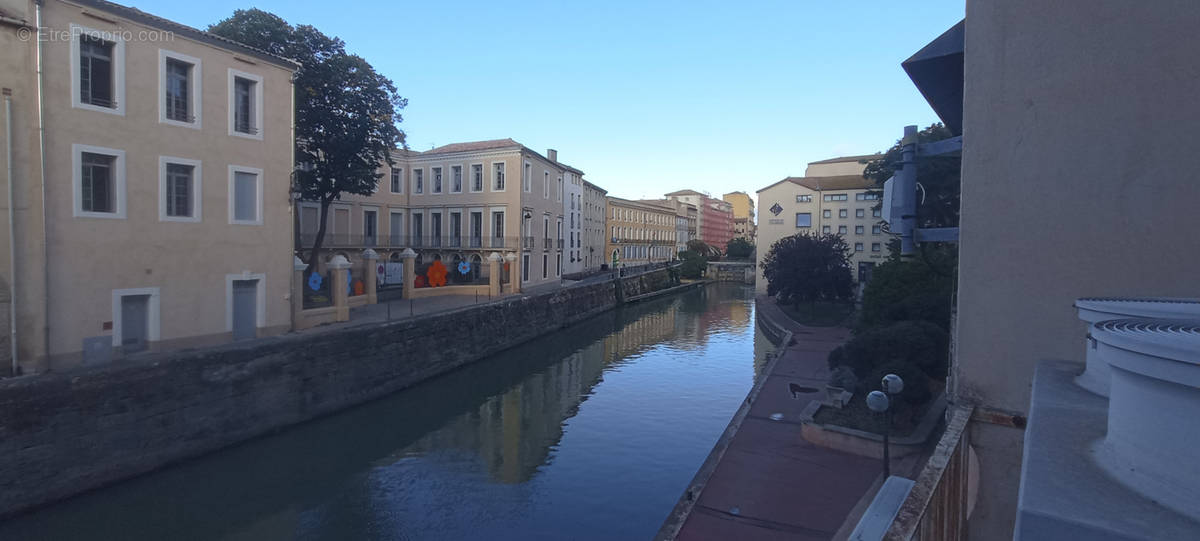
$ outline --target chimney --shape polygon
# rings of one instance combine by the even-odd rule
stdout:
[[[554,149],[547,149],[547,156],[550,161],[556,163],[558,162],[557,157],[557,151]]]

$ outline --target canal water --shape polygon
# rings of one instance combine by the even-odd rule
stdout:
[[[298,539],[414,540],[651,539],[745,397],[773,347],[755,327],[752,287],[724,284],[624,307],[377,401],[111,487],[80,496],[0,524],[0,539],[243,540]]]

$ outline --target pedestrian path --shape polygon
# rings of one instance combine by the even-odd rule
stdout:
[[[759,296],[755,309],[793,334],[793,346],[780,345],[779,357],[763,376],[761,387],[724,451],[675,537],[681,540],[825,540],[833,537],[880,475],[880,461],[820,447],[800,438],[800,414],[812,400],[821,400],[829,373],[826,361],[829,352],[850,338],[849,329],[804,327],[787,318],[769,298]]]

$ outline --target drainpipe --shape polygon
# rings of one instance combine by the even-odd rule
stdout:
[[[11,376],[17,374],[18,358],[16,304],[16,260],[14,220],[14,196],[12,155],[11,90],[6,88],[3,90],[4,102],[6,154],[6,177],[8,185],[8,216],[10,259],[10,337],[11,359]]]
[[[46,194],[46,168],[45,141],[43,73],[43,58],[41,42],[42,14],[43,0],[35,0],[36,52],[38,136],[38,146],[40,158],[40,172],[42,219],[42,236],[43,276],[45,293],[43,297],[44,301],[44,318],[43,341],[44,353],[48,364],[50,356],[50,283],[48,244],[48,238]]]

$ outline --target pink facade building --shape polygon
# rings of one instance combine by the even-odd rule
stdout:
[[[731,204],[720,199],[716,199],[698,191],[690,190],[682,190],[665,194],[668,199],[677,200],[697,206],[698,211],[697,227],[698,231],[698,239],[723,251],[729,240],[733,238],[734,234],[733,213]]]

